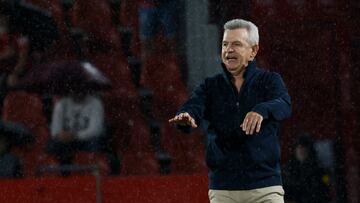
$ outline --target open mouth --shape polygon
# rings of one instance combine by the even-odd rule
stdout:
[[[231,62],[232,61],[236,61],[237,59],[237,57],[233,56],[226,56],[225,58],[226,60]]]

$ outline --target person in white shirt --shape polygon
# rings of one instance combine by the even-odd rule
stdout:
[[[73,93],[68,96],[62,97],[56,104],[52,116],[52,120],[50,128],[51,138],[46,147],[46,151],[50,154],[54,155],[58,161],[60,165],[64,165],[71,164],[76,151],[100,151],[104,144],[105,125],[104,120],[104,108],[101,99],[97,96],[91,94],[79,93]]]
[[[80,140],[86,140],[100,136],[104,131],[104,111],[103,104],[99,97],[91,95],[78,94],[60,99],[56,104],[53,114],[51,126],[51,134],[52,138],[59,139],[66,137],[74,138]]]

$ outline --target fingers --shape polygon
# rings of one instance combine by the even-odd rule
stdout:
[[[248,134],[252,135],[254,132],[254,130],[257,124],[257,121],[256,120],[252,120],[250,125],[248,127],[246,131],[246,134]]]
[[[259,133],[260,131],[263,118],[261,116],[261,118],[258,122],[256,129],[256,133]]]
[[[183,114],[184,118],[184,119],[188,120],[186,121],[192,126],[190,127],[196,128],[197,126],[195,120],[196,119],[193,119],[187,112]]]
[[[244,131],[246,131],[249,121],[249,120],[248,116],[246,116],[242,125],[243,132]]]
[[[186,116],[187,113],[179,113],[181,114],[177,115],[173,118],[168,121],[171,123],[175,122],[175,123],[179,121],[183,120],[184,116]]]
[[[263,119],[263,117],[259,114],[255,112],[249,112],[245,117],[245,118],[243,122],[240,126],[244,132],[248,135],[253,135],[255,131],[256,133],[260,132],[261,126]]]
[[[186,112],[184,113],[180,113],[180,114],[175,116],[174,118],[169,119],[169,123],[174,123],[180,125],[189,125],[194,128],[197,128],[197,125],[194,119],[195,118],[193,118]]]

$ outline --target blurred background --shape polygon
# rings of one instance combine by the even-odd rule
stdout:
[[[256,60],[260,67],[280,73],[288,87],[293,103],[293,116],[283,123],[280,135],[282,151],[283,176],[287,202],[324,202],[359,203],[359,176],[360,90],[360,33],[360,2],[353,0],[104,0],[0,0],[0,173],[2,189],[0,200],[6,202],[197,202],[207,202],[207,169],[204,162],[204,146],[206,139],[202,130],[198,130],[189,135],[182,134],[167,122],[186,99],[192,89],[206,77],[220,72],[220,49],[223,23],[234,18],[242,18],[252,21],[258,26],[260,34],[260,50]]]

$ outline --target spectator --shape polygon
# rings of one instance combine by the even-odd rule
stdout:
[[[3,100],[7,94],[9,87],[13,87],[17,84],[20,77],[25,73],[27,65],[29,52],[29,41],[27,37],[20,34],[12,33],[10,27],[9,20],[9,16],[0,14],[0,104],[2,107]]]
[[[105,141],[104,112],[103,104],[99,97],[85,93],[71,93],[70,95],[62,98],[57,102],[52,116],[51,129],[51,138],[48,143],[46,149],[48,153],[54,155],[58,161],[60,165],[65,165],[72,164],[73,159],[76,151],[101,151]]]
[[[178,0],[140,0],[139,13],[140,35],[140,39],[143,45],[143,49],[142,51],[144,60],[153,53],[155,47],[157,47],[155,44],[155,38],[158,30],[162,30],[162,33],[166,40],[165,44],[168,52],[174,52],[176,47],[175,42],[176,35],[177,31],[177,27],[178,23],[176,17],[178,5]],[[161,24],[161,27],[157,26]]]
[[[319,166],[314,147],[313,139],[307,134],[299,136],[295,144],[294,153],[293,157],[289,161],[284,168],[283,172],[284,184],[284,188],[286,192],[285,199],[288,201],[292,201],[298,203],[328,203],[329,199],[328,188],[325,181],[328,180],[328,177],[322,168]]]
[[[0,132],[0,178],[18,178],[22,176],[22,172],[20,160],[16,156],[11,153],[11,144],[7,136],[9,136],[2,129]]]

